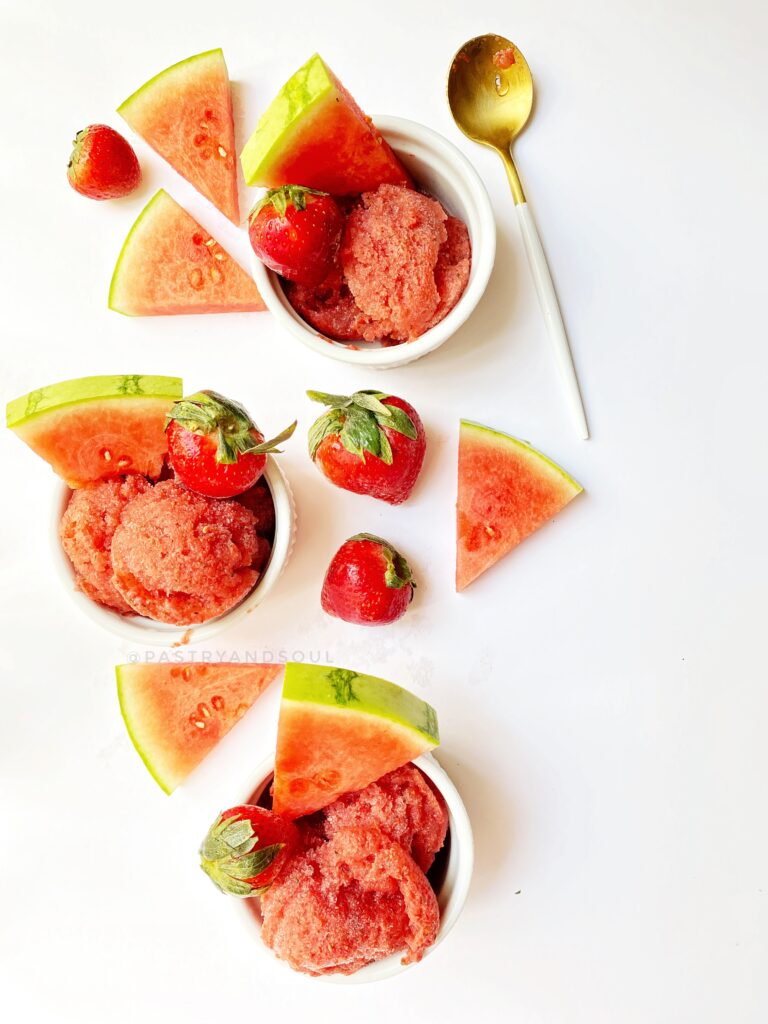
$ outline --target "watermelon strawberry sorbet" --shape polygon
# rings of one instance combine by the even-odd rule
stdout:
[[[467,229],[462,221],[449,215],[438,201],[404,186],[384,184],[374,191],[364,193],[348,212],[338,268],[317,288],[288,282],[284,288],[289,301],[299,315],[326,336],[338,340],[386,341],[393,343],[413,341],[443,319],[458,302],[467,285],[471,264],[471,246]]]
[[[72,563],[78,588],[94,601],[124,614],[130,614],[133,610],[114,583],[111,555],[112,540],[123,513],[132,500],[149,489],[151,485],[144,476],[132,475],[89,484],[73,492],[60,523],[60,539],[65,552]]]
[[[321,812],[323,833],[327,837],[344,828],[379,826],[388,837],[402,846],[424,872],[428,871],[444,842],[448,826],[447,808],[442,798],[418,769],[409,764],[387,774],[364,789],[354,793],[345,794]]]
[[[436,939],[440,920],[436,896],[425,874],[445,840],[449,816],[444,801],[415,766],[410,764],[389,773],[359,792],[346,794],[316,814],[297,820],[302,845],[261,899],[263,941],[294,969],[313,975],[351,974],[369,963],[402,952],[404,963],[418,962]]]
[[[161,483],[129,504],[111,542],[115,585],[134,610],[158,621],[182,625],[203,622],[222,614],[238,603],[254,587],[268,552],[268,544],[256,535],[253,514],[240,503],[206,498],[170,480]]]
[[[186,625],[204,622],[227,612],[244,598],[257,582],[270,556],[274,525],[274,508],[269,490],[262,480],[237,500],[208,499],[169,479],[154,485],[143,476],[132,475],[88,485],[73,492],[60,524],[60,540],[72,564],[78,588],[95,601],[122,614],[138,614],[169,624]]]

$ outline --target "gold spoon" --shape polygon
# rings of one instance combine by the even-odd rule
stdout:
[[[549,335],[552,342],[558,367],[579,437],[588,440],[589,433],[577,378],[563,321],[547,261],[511,152],[512,143],[528,122],[533,100],[533,81],[528,65],[519,49],[510,41],[496,34],[489,34],[470,39],[456,52],[448,76],[448,100],[453,117],[460,130],[472,140],[495,149],[503,161],[518,214],[526,252]]]

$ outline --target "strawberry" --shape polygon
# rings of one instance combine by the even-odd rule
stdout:
[[[286,279],[311,287],[319,285],[336,267],[344,224],[344,217],[336,201],[326,193],[294,185],[284,185],[271,190],[258,202],[249,215],[249,237],[253,250],[266,266]]]
[[[242,405],[213,391],[202,391],[175,403],[166,419],[166,427],[170,463],[178,481],[190,489],[209,497],[220,498],[234,497],[249,490],[262,475],[268,454],[281,452],[277,446],[292,435],[296,426],[296,421],[274,439],[266,441]]]
[[[408,498],[414,487],[422,466],[426,449],[426,437],[422,422],[413,407],[402,399],[379,391],[358,391],[349,397],[326,394],[312,391],[306,392],[311,399],[330,406],[329,410],[319,417],[309,431],[309,455],[329,480],[338,486],[356,493],[370,495],[393,504],[400,504]]]
[[[355,624],[368,625],[389,624],[403,616],[412,600],[415,585],[408,563],[387,541],[375,536],[363,533],[348,539],[335,554],[326,573],[321,594],[321,606],[329,614]]]
[[[141,169],[134,150],[123,136],[110,127],[102,124],[94,124],[76,133],[67,170],[68,181],[76,191],[92,199],[101,200],[126,196],[137,188],[141,180]]]
[[[221,891],[233,895],[244,897],[261,895],[267,890],[298,846],[299,834],[292,822],[269,810],[253,805],[241,805],[222,812],[208,832],[200,849],[201,866]]]

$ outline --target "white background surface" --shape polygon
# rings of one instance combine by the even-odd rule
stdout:
[[[62,1022],[217,1020],[513,1021],[522,1024],[755,1024],[767,1019],[768,837],[766,830],[766,501],[765,185],[766,17],[758,0],[524,1],[517,4],[387,0],[376,14],[363,3],[100,3],[2,0],[0,21],[2,241],[0,252],[4,400],[48,381],[117,371],[183,374],[188,391],[207,386],[241,397],[268,431],[299,415],[301,431],[283,459],[300,503],[300,538],[293,561],[265,607],[209,648],[217,653],[299,650],[396,679],[439,707],[445,764],[464,795],[477,833],[477,870],[470,900],[455,932],[423,965],[377,987],[333,988],[292,974],[267,960],[196,866],[196,844],[218,808],[240,797],[243,781],[273,741],[278,690],[265,697],[184,792],[168,800],[155,786],[131,747],[119,717],[111,666],[133,653],[78,616],[49,570],[47,530],[54,479],[9,432],[0,436],[5,487],[0,534],[4,640],[0,741],[0,988],[14,1020]],[[146,179],[139,195],[111,204],[91,203],[68,189],[64,169],[75,130],[102,119],[123,130],[114,109],[138,84],[174,60],[222,44],[236,88],[240,143],[280,83],[317,48],[366,109],[419,119],[447,135],[469,155],[487,183],[498,215],[499,257],[486,298],[469,323],[438,353],[402,370],[366,377],[305,352],[263,315],[130,320],[106,310],[107,285],[123,236],[152,191],[163,184],[244,260],[247,243],[138,141]],[[457,134],[443,98],[444,78],[453,51],[465,38],[483,31],[505,32],[521,46],[537,78],[537,108],[516,153],[557,281],[594,435],[588,444],[573,439],[561,400],[500,163]],[[584,482],[586,495],[461,597],[452,592],[456,435],[461,414],[530,439]],[[306,387],[335,391],[380,385],[408,397],[422,412],[431,439],[428,461],[414,498],[401,510],[333,490],[305,456],[302,436],[318,409],[302,396]],[[324,618],[317,599],[322,572],[337,543],[360,529],[384,533],[410,557],[420,583],[417,601],[400,625],[370,632]]]

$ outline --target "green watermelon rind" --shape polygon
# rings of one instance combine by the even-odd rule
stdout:
[[[218,57],[224,62],[223,48],[214,48],[186,58],[164,69],[148,80],[118,106],[117,111],[121,116],[125,116],[125,112],[129,111],[134,102],[145,94],[152,87],[171,73],[191,64],[207,58]]]
[[[417,735],[430,746],[434,747],[440,744],[437,714],[433,707],[406,689],[383,679],[335,667],[311,665],[304,663],[289,662],[286,666],[282,700],[299,704],[313,704],[328,708],[339,708],[345,711],[372,716],[379,720],[388,721]]]
[[[537,460],[544,463],[566,481],[574,489],[574,495],[583,492],[584,487],[559,465],[543,453],[527,442],[518,438],[473,421],[461,419],[460,424],[462,430],[467,429],[490,437],[505,444],[513,444]]]
[[[252,186],[265,165],[269,165],[275,147],[283,148],[297,121],[301,121],[336,88],[336,83],[320,55],[315,53],[284,84],[258,122],[256,127],[240,153],[240,160],[246,183]]]
[[[21,427],[46,414],[59,411],[69,406],[77,406],[90,401],[145,399],[159,399],[174,401],[183,398],[183,387],[181,378],[149,375],[109,375],[79,378],[48,385],[10,401],[6,408],[6,425],[12,429]]]
[[[140,742],[136,732],[132,726],[132,717],[127,707],[127,691],[128,675],[124,680],[120,669],[126,668],[130,670],[134,666],[129,665],[125,666],[116,666],[117,691],[120,710],[129,738],[151,776],[164,792],[170,796],[175,787],[165,781],[158,772]]]

